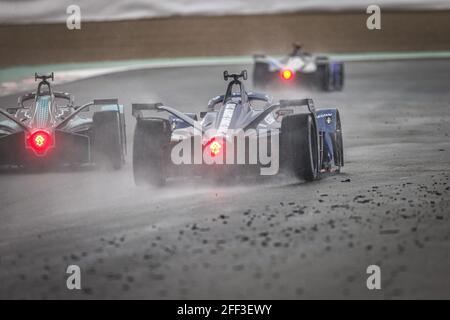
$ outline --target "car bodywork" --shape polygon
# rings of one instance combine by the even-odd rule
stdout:
[[[53,91],[49,81],[54,79],[53,72],[52,74],[42,75],[35,74],[35,80],[40,80],[36,91],[20,96],[17,107],[12,107],[0,110],[0,140],[0,165],[9,165],[28,166],[47,164],[55,165],[97,163],[99,162],[102,139],[99,135],[107,131],[112,132],[118,144],[115,151],[117,159],[114,167],[120,167],[123,162],[126,149],[125,122],[123,112],[123,106],[119,104],[117,99],[98,99],[80,106],[74,106],[74,96],[68,93]],[[90,108],[98,109],[91,118],[84,115]],[[112,126],[108,126],[106,118],[112,119]]]
[[[137,120],[133,150],[133,161],[136,184],[148,183],[158,185],[163,184],[168,177],[176,177],[186,174],[206,176],[211,175],[222,179],[227,176],[249,172],[256,173],[255,169],[273,167],[273,161],[277,161],[281,171],[289,171],[296,159],[311,167],[308,174],[295,163],[297,177],[307,180],[315,180],[321,172],[329,172],[333,166],[337,171],[344,165],[343,156],[342,135],[339,112],[333,108],[316,110],[311,99],[291,100],[281,100],[274,104],[269,96],[262,93],[247,92],[240,78],[246,79],[248,74],[244,71],[240,74],[232,74],[224,73],[224,80],[232,79],[227,88],[226,93],[210,100],[207,110],[199,114],[182,112],[161,103],[145,104],[132,104],[132,111]],[[192,161],[193,157],[188,157],[191,161],[174,161],[173,157],[176,146],[183,142],[190,141],[194,146],[196,138],[200,143],[200,149],[203,156],[215,153],[212,157],[221,157],[220,161]],[[245,143],[243,148],[245,153],[244,162],[239,164],[236,139],[243,133]],[[260,160],[260,147],[265,144],[266,152],[271,155],[271,164]],[[145,111],[163,112],[169,114],[168,119],[161,116],[144,116]],[[258,156],[248,153],[253,140],[258,142]],[[307,118],[310,130],[292,124],[298,123]],[[273,137],[278,138],[279,146],[277,151],[272,150]],[[235,86],[239,87],[239,91],[232,91]],[[194,153],[195,146],[187,151]],[[307,153],[309,158],[302,157]]]
[[[343,62],[331,60],[328,56],[317,56],[304,52],[301,45],[294,44],[293,52],[286,56],[280,59],[260,54],[254,55],[253,82],[256,87],[264,88],[271,83],[276,82],[286,85],[290,83],[300,84],[311,87],[316,87],[325,91],[342,91],[344,84],[344,66]]]

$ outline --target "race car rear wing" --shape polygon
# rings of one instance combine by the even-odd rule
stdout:
[[[142,111],[147,110],[151,110],[158,111],[161,106],[162,108],[163,104],[159,102],[157,103],[136,103],[132,104],[132,115],[137,118],[139,118],[143,117],[142,112]]]
[[[94,99],[93,102],[94,105],[118,105],[118,99]]]
[[[282,109],[296,107],[300,107],[307,106],[310,113],[315,114],[315,109],[314,104],[312,99],[299,99],[295,100],[280,100],[278,104],[274,104],[269,107],[262,112],[247,125],[244,128],[244,130],[252,129],[256,128],[261,121],[270,113],[277,109],[277,108]]]
[[[305,99],[283,100],[280,100],[279,103],[281,108],[286,107],[298,107],[307,106],[309,111],[312,113],[315,113],[315,108],[314,103],[312,99],[307,98]]]
[[[189,125],[203,133],[203,129],[201,123],[195,120],[189,116],[184,113],[177,110],[171,107],[166,106],[159,102],[157,103],[138,103],[132,104],[132,114],[136,119],[140,119],[144,118],[142,112],[146,110],[151,111],[159,111],[157,112],[163,111],[167,112],[171,114],[177,118],[180,119]]]
[[[95,99],[91,102],[89,102],[81,106],[76,108],[76,111],[71,114],[60,123],[58,125],[56,128],[57,129],[64,127],[68,122],[81,112],[89,110],[89,107],[92,106],[99,105],[97,106],[106,105],[115,105],[117,106],[117,110],[120,114],[121,113],[121,109],[117,99]]]

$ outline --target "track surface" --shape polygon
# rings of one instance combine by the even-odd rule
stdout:
[[[276,98],[312,96],[318,106],[338,106],[342,113],[346,162],[343,173],[309,184],[283,180],[241,182],[228,186],[217,186],[207,182],[171,182],[164,190],[134,187],[130,162],[121,172],[83,170],[30,173],[5,169],[0,176],[0,298],[293,298],[450,298],[450,137],[450,63],[446,61],[409,61],[347,64],[347,86],[342,93],[302,92],[298,90],[273,91]],[[224,91],[225,84],[220,77],[223,67],[133,71],[66,84],[64,90],[74,93],[80,103],[96,98],[116,96],[128,107],[133,102],[161,101],[186,111],[204,109],[209,98]],[[82,291],[66,290],[66,269],[69,264],[80,265],[82,273]],[[366,287],[366,268],[372,264],[380,265],[382,274],[382,289],[369,291]],[[14,105],[18,96],[0,98],[0,106]],[[128,136],[131,141],[134,121],[128,113]]]

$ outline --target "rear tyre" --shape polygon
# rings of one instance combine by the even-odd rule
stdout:
[[[340,172],[341,167],[345,166],[344,165],[344,164],[343,141],[341,124],[339,114],[337,114],[336,125],[336,131],[332,138],[334,154],[334,160],[335,164],[337,167],[337,171]]]
[[[120,119],[118,111],[102,111],[94,113],[93,118],[93,152],[94,162],[100,166],[104,166],[109,169],[119,170],[123,164],[123,155],[120,128]]]
[[[321,87],[323,91],[332,91],[334,87],[334,77],[332,72],[331,65],[328,63],[324,64],[322,64],[318,66],[319,78],[319,82]]]
[[[269,72],[269,68],[267,64],[265,63],[260,62],[256,62],[254,66],[253,75],[253,84],[255,88],[264,89],[267,87],[269,80],[269,76],[270,76]]]
[[[340,62],[339,63],[335,63],[333,66],[333,76],[334,90],[338,91],[342,91],[344,86],[344,79],[345,75],[344,70],[344,64]]]
[[[164,186],[166,179],[166,169],[165,164],[167,159],[168,149],[170,142],[171,128],[170,123],[167,119],[152,118],[147,119],[138,119],[134,133],[133,152],[133,170],[135,183],[139,186],[143,185],[160,186]]]
[[[312,181],[316,179],[318,175],[318,136],[315,122],[311,114],[295,114],[284,117],[282,121],[281,134],[281,139],[282,153],[284,157],[283,164],[287,170],[294,172],[295,176],[306,181]]]

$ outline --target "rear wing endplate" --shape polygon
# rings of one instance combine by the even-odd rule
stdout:
[[[132,104],[132,115],[137,118],[141,118],[142,116],[142,111],[147,110],[159,110],[159,108],[163,106],[163,104],[159,102],[157,103],[136,103]]]
[[[279,104],[281,108],[288,107],[298,107],[307,106],[309,111],[312,113],[315,113],[315,108],[314,103],[312,99],[307,98],[305,99],[283,100],[281,100],[280,99]]]
[[[93,105],[118,105],[118,99],[94,99],[93,101]]]
[[[196,130],[203,132],[203,129],[201,123],[195,120],[189,116],[184,113],[177,110],[171,107],[167,106],[160,102],[157,103],[138,103],[132,104],[132,115],[138,119],[138,120],[143,118],[142,110],[143,111],[147,110],[152,111],[163,111],[167,112],[177,118],[180,119]]]

